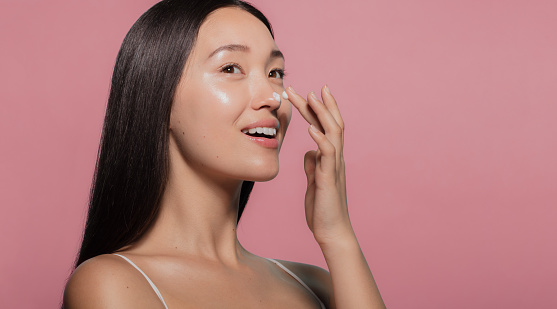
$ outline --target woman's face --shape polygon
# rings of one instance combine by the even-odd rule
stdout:
[[[269,31],[263,23],[251,14],[238,8],[221,8],[210,14],[200,28],[196,42],[186,64],[174,98],[170,121],[170,133],[171,161],[179,154],[184,163],[192,169],[215,177],[256,181],[266,181],[275,177],[279,170],[278,154],[291,117],[291,103],[283,98],[281,104],[273,97],[273,91],[281,95],[284,89],[282,77],[284,66],[284,60]],[[251,134],[245,131],[259,127],[272,132],[276,128],[276,135],[267,137]]]

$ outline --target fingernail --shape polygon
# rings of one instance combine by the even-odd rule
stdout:
[[[318,128],[315,128],[311,123],[310,128],[310,129],[316,133],[320,132],[316,129]]]
[[[288,100],[289,98],[286,92],[287,91],[283,91],[282,96],[283,99]]]
[[[311,92],[310,95],[312,97],[316,100],[318,100],[318,99],[315,93],[313,92]]]
[[[325,89],[330,95],[331,93],[331,92],[328,86],[329,85],[325,85]]]
[[[296,94],[296,92],[291,85],[290,87],[289,85],[288,90],[289,88],[291,92],[295,94]]]

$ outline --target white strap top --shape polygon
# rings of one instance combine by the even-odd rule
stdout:
[[[313,291],[296,275],[282,264],[276,260],[267,258],[267,259],[275,264],[286,272],[301,284],[305,288],[309,291],[309,292],[319,303],[322,309],[327,309],[323,303]],[[143,275],[157,295],[163,304],[165,309],[169,309],[168,308],[160,292],[153,282],[150,279],[139,267],[126,257],[122,255],[118,254],[113,254],[120,257],[129,263],[135,268]]]
[[[296,275],[282,264],[274,259],[266,258],[268,260],[274,263],[290,275],[296,280],[305,288],[309,291],[309,292],[319,303],[321,307],[321,309],[326,309],[325,305],[323,303],[319,298],[303,281]]]
[[[153,282],[150,279],[139,267],[126,257],[122,255],[118,254],[113,254],[122,258],[128,262],[142,274],[148,282],[159,298],[163,304],[165,309],[169,309],[168,308],[160,292]]]

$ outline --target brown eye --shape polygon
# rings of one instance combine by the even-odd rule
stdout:
[[[241,73],[241,72],[240,68],[236,65],[228,65],[224,67],[223,67],[221,71],[224,73],[233,74],[237,74]]]
[[[275,69],[270,72],[268,77],[273,78],[283,79],[284,75],[285,75],[283,70],[279,69]]]

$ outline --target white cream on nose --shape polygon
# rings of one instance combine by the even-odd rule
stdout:
[[[281,97],[278,93],[274,92],[273,93],[273,98],[280,103],[281,101]]]

